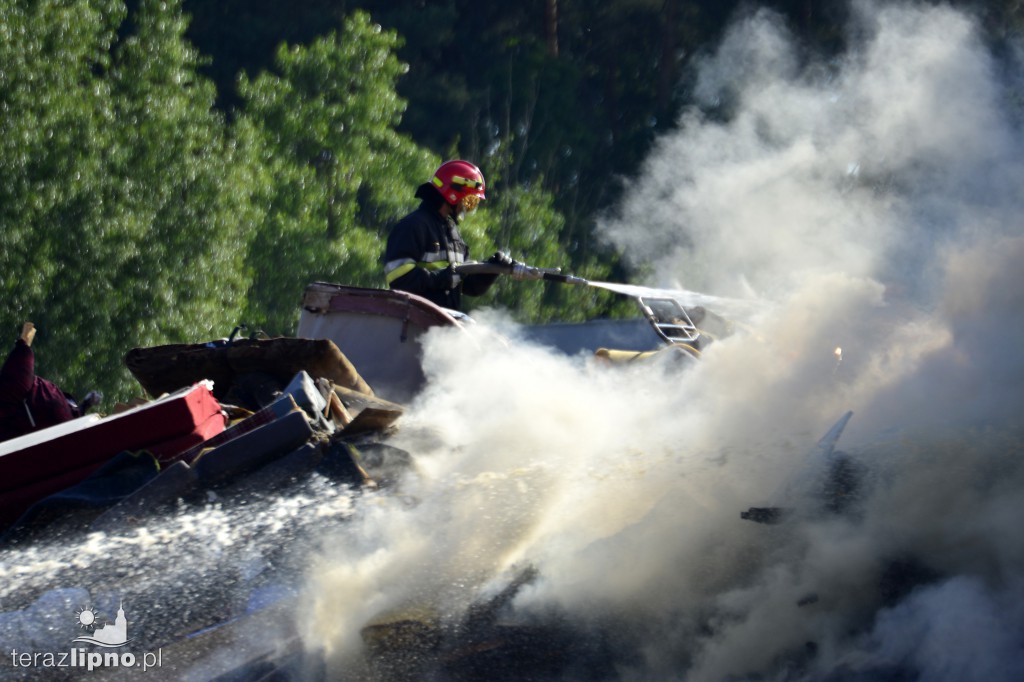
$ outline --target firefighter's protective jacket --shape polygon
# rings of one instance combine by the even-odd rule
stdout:
[[[460,310],[461,295],[479,296],[486,292],[496,279],[496,275],[472,275],[464,278],[453,288],[447,267],[467,262],[469,249],[459,232],[453,219],[442,216],[431,203],[425,201],[414,211],[393,226],[389,234],[384,256],[385,278],[390,288],[402,290],[424,297],[442,307]]]

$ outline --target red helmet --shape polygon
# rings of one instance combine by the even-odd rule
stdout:
[[[440,193],[447,203],[455,206],[468,197],[474,197],[465,201],[467,209],[472,210],[480,200],[485,199],[485,180],[479,168],[472,163],[462,160],[454,160],[443,163],[436,171],[431,181],[432,186]]]

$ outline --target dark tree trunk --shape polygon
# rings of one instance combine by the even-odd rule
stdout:
[[[657,105],[657,113],[659,124],[664,124],[671,111],[672,101],[672,93],[676,80],[676,43],[678,10],[678,0],[665,0],[663,7],[661,45],[661,51],[658,78]]]
[[[557,0],[545,0],[545,36],[548,55],[552,57],[557,57],[559,52],[557,31],[558,23]]]

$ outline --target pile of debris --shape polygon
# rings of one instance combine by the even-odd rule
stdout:
[[[180,500],[203,502],[209,492],[258,473],[267,485],[318,471],[355,486],[377,486],[361,460],[359,444],[378,440],[392,429],[404,410],[400,405],[378,398],[332,341],[281,337],[135,349],[127,354],[126,364],[151,398],[120,406],[106,418],[92,415],[0,443],[0,480],[4,489],[0,506],[1,542],[11,544],[74,530],[113,531],[141,520]]]

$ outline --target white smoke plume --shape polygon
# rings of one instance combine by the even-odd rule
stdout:
[[[391,608],[451,618],[525,564],[536,566],[539,578],[520,592],[506,617],[524,623],[557,622],[587,637],[598,631],[603,654],[581,679],[1015,680],[1024,678],[1024,537],[1018,528],[1024,493],[1020,414],[1024,405],[1024,143],[1008,82],[970,17],[946,7],[860,3],[848,31],[850,49],[829,64],[806,59],[778,17],[764,10],[736,23],[699,71],[698,94],[718,114],[687,113],[678,132],[661,140],[625,204],[602,225],[604,235],[638,263],[655,266],[654,286],[680,286],[719,295],[757,298],[764,313],[709,348],[697,366],[641,365],[617,371],[518,342],[496,313],[481,320],[514,338],[509,345],[467,334],[433,334],[424,356],[433,380],[392,443],[416,455],[417,472],[402,483],[400,495],[380,495],[335,538],[311,572],[303,627],[308,645],[323,648],[339,670],[352,668],[364,645],[359,629]],[[855,413],[840,443],[865,474],[849,514],[828,514],[785,487],[821,464],[808,455],[817,438],[848,409]],[[740,510],[774,504],[797,509],[789,523],[762,525],[740,520]]]

